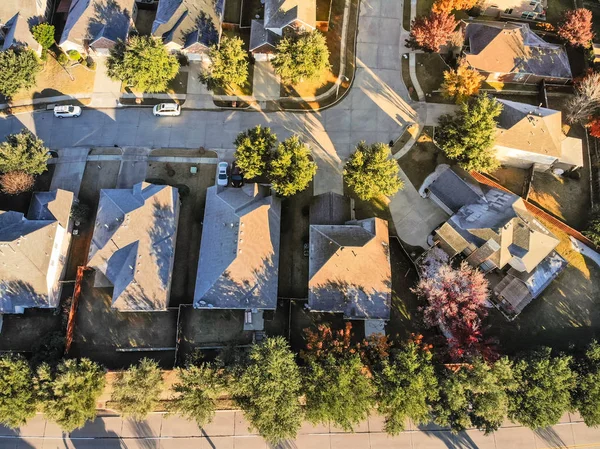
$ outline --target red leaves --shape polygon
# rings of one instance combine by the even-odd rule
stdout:
[[[426,51],[434,52],[438,52],[442,46],[447,43],[458,24],[453,16],[445,12],[438,13],[433,12],[428,16],[421,16],[414,19],[411,25],[410,35],[407,41],[407,45],[413,48],[420,48]]]
[[[588,47],[594,36],[592,29],[592,13],[590,10],[583,8],[578,8],[578,9],[566,11],[560,24],[557,32],[560,37],[567,41],[570,45],[575,46]]]

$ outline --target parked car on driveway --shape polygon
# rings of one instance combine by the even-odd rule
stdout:
[[[227,186],[229,182],[229,164],[226,162],[220,162],[217,167],[217,185],[222,186]]]
[[[55,106],[53,112],[54,112],[54,116],[60,118],[60,119],[64,118],[79,117],[81,114],[81,107],[77,106],[69,105],[63,105],[61,106]]]
[[[237,165],[235,161],[232,163],[231,170],[231,181],[232,187],[234,187],[238,188],[243,187],[244,183],[244,180],[243,175],[241,171]]]
[[[181,108],[179,104],[173,103],[161,103],[154,106],[153,111],[153,116],[179,116],[181,113]]]

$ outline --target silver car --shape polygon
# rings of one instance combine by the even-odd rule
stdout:
[[[69,105],[65,105],[61,106],[55,106],[53,110],[54,116],[60,118],[60,119],[64,118],[79,117],[81,114],[81,107],[77,106]]]
[[[229,164],[226,162],[220,162],[217,167],[217,185],[222,186],[227,186],[229,182]]]

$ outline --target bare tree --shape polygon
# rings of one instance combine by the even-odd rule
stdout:
[[[29,191],[34,187],[34,176],[20,171],[14,171],[0,175],[0,187],[3,193],[14,195]]]
[[[572,124],[587,121],[588,119],[600,105],[600,72],[591,72],[581,82],[577,83],[575,88],[576,92],[575,96],[568,102],[567,107],[568,112],[567,117],[567,121]]]

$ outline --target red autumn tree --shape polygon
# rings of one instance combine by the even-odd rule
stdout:
[[[585,126],[588,127],[590,135],[596,138],[600,138],[600,117],[595,117]]]
[[[468,10],[472,8],[477,4],[477,0],[436,0],[432,8],[432,12],[439,13],[450,13],[454,10]]]
[[[422,277],[414,290],[416,294],[422,297],[427,301],[427,305],[423,308],[425,322],[429,327],[438,326],[446,338],[450,349],[451,356],[456,359],[481,355],[488,357],[492,356],[482,332],[482,321],[487,315],[485,304],[489,296],[489,285],[482,272],[471,267],[464,261],[459,268],[455,269],[448,264],[441,264],[434,274],[430,267],[422,270]]]
[[[588,47],[594,36],[592,29],[592,13],[590,10],[583,8],[579,8],[574,10],[569,10],[565,12],[559,25],[557,33],[563,39],[570,45],[575,46]]]
[[[442,46],[446,44],[451,37],[458,23],[453,16],[445,12],[439,13],[432,12],[429,16],[420,16],[414,19],[411,25],[410,35],[406,42],[409,47],[413,48],[422,49],[429,52],[438,52]]]

